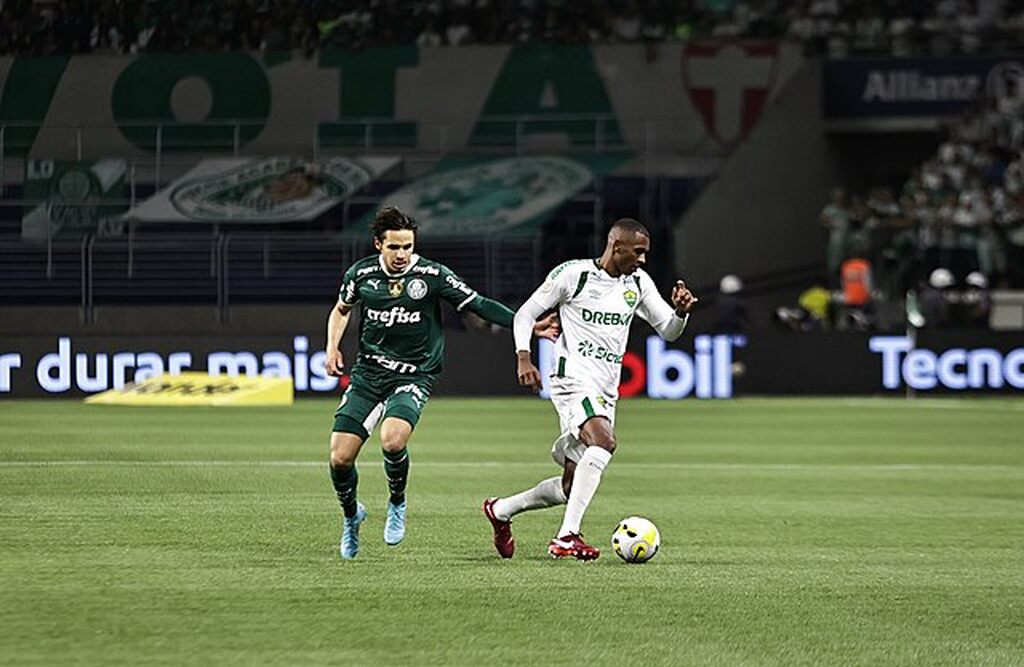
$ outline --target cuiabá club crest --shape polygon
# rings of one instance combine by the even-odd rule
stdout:
[[[755,124],[777,82],[779,66],[779,46],[777,42],[727,41],[699,41],[686,44],[682,50],[682,75],[689,97],[703,120],[707,130],[722,146],[729,146],[743,139]]]

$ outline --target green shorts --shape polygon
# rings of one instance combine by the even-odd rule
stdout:
[[[402,419],[415,427],[426,404],[436,379],[436,375],[369,372],[361,371],[357,364],[351,373],[349,386],[343,395],[335,414],[333,431],[351,433],[366,440],[383,418],[392,417]]]

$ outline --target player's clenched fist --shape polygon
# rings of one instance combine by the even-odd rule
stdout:
[[[684,280],[677,280],[672,290],[671,301],[676,311],[677,315],[681,316],[689,312],[698,301],[698,299],[686,286]]]

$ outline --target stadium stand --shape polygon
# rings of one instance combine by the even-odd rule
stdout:
[[[1024,135],[1024,107],[1020,102],[999,104],[988,102],[944,128],[942,139],[935,154],[911,173],[897,195],[886,185],[850,195],[840,188],[822,211],[820,221],[829,234],[827,265],[830,275],[837,280],[839,262],[850,255],[870,258],[886,296],[893,299],[922,283],[937,268],[949,269],[959,282],[976,270],[998,287],[1024,287]]]
[[[220,3],[191,0],[169,3],[150,0],[84,1],[19,0],[4,3],[0,16],[0,55],[45,55],[82,53],[194,52],[295,50],[311,55],[321,48],[356,49],[405,44],[428,46],[511,43],[638,43],[701,38],[786,39],[803,44],[808,54],[838,57],[854,54],[907,56],[917,54],[947,55],[997,52],[1024,42],[1024,3],[1019,1],[966,3],[954,0],[889,2],[831,0],[723,2],[658,0],[606,2],[557,2],[553,0],[416,2],[408,0],[346,2],[302,0],[232,0]]]
[[[412,44],[431,48],[491,44],[684,44],[699,40],[778,40],[799,44],[809,62],[858,56],[970,55],[1001,52],[1024,42],[1024,0],[931,3],[810,0],[799,2],[628,1],[567,3],[541,0],[454,2],[368,1],[353,3],[288,0],[236,0],[220,3],[186,0],[174,4],[140,0],[69,1],[15,0],[0,8],[0,55],[29,56],[96,54],[259,52],[290,50],[312,57],[316,52]],[[948,268],[960,282],[977,271],[994,287],[1024,287],[1024,107],[988,102],[945,127],[936,152],[902,181],[879,183],[868,189],[841,183],[819,219],[829,235],[822,261],[834,291],[839,287],[841,262],[855,255],[869,261],[875,292],[890,303],[924,282],[935,268]],[[358,219],[383,193],[378,182],[365,191],[362,208],[331,213],[306,226],[218,229],[185,232],[147,224],[121,237],[60,238],[41,246],[25,245],[22,221],[33,198],[1,176],[0,242],[5,260],[0,268],[7,302],[142,302],[148,299],[226,304],[230,301],[323,300],[325,285],[334,285],[339,257],[347,262],[359,249],[325,237]],[[595,220],[643,212],[654,228],[656,253],[672,247],[672,223],[696,199],[707,176],[680,178],[655,172],[639,177],[634,174],[604,177],[564,206],[558,230],[548,229],[541,239],[473,247],[437,247],[466,278],[495,295],[515,301],[523,296],[516,286],[535,283],[537,270],[556,258],[593,251]],[[142,179],[132,197],[142,199],[158,188]],[[9,128],[3,150],[13,151],[18,128]],[[231,151],[227,144],[209,148],[211,154]],[[804,277],[818,274],[818,267],[804,267]],[[519,144],[496,149],[519,154]],[[238,154],[239,129],[230,137]],[[739,142],[722,150],[727,157]]]

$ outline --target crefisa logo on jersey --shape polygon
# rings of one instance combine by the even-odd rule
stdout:
[[[401,306],[395,306],[386,310],[378,310],[371,308],[364,308],[364,316],[367,321],[377,323],[386,327],[390,327],[399,324],[416,324],[422,321],[422,314],[418,311],[410,311]]]
[[[409,297],[415,300],[421,299],[427,294],[428,288],[426,283],[422,279],[414,278],[408,284],[406,290]]]

